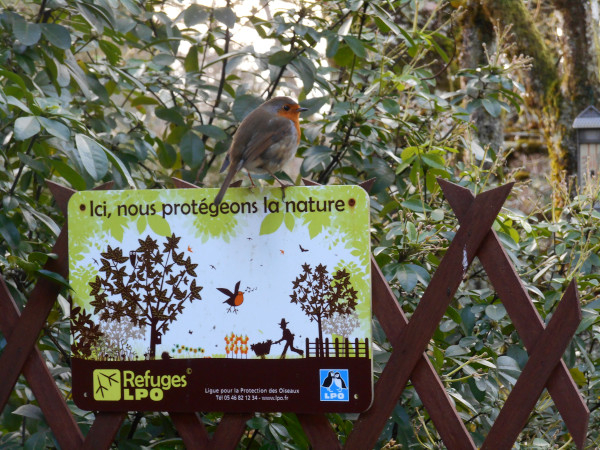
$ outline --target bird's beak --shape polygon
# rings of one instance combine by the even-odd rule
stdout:
[[[296,110],[299,112],[303,112],[308,110],[309,109],[304,107],[300,107]]]

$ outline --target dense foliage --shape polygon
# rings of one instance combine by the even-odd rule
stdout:
[[[271,95],[291,95],[308,108],[298,155],[302,165],[288,173],[297,184],[303,176],[324,184],[353,184],[375,177],[372,194],[372,238],[374,254],[405,312],[412,313],[458,226],[435,180],[439,176],[479,192],[511,179],[505,150],[496,152],[476,140],[469,116],[477,110],[498,119],[520,111],[522,90],[516,78],[527,61],[508,58],[501,44],[480,67],[456,68],[457,3],[394,0],[298,1],[246,9],[248,2],[221,2],[215,6],[132,0],[4,0],[0,2],[0,198],[0,273],[22,308],[38,276],[52,276],[41,269],[65,220],[54,204],[45,179],[82,191],[112,181],[115,189],[172,187],[173,176],[204,186],[216,187],[222,178],[217,172],[236,127],[249,111]],[[599,214],[592,206],[598,189],[575,193],[563,186],[565,209],[555,215],[541,200],[534,211],[520,212],[518,199],[522,186],[518,184],[494,226],[544,320],[548,320],[569,281],[577,276],[585,318],[564,358],[593,412],[587,445],[600,445],[598,408],[599,389],[598,316]],[[527,353],[480,265],[474,264],[429,346],[430,357],[476,442],[481,443],[527,359]],[[0,419],[0,446],[35,448],[57,445],[24,378],[20,379]],[[414,390],[409,385],[382,434],[378,446],[388,448],[437,447],[441,440]],[[94,420],[94,413],[82,412],[70,402],[68,301],[66,290],[51,313],[38,345],[84,432]],[[307,448],[307,441],[294,414],[257,414],[249,423],[241,448]],[[165,414],[150,413],[127,420],[116,438],[119,448],[183,444]],[[550,398],[544,393],[518,441],[521,446],[567,445],[571,439]],[[375,319],[374,328],[375,376],[381,372],[392,350]],[[331,414],[330,419],[342,443],[352,427],[352,416]],[[210,432],[218,422],[220,413],[202,415]],[[0,333],[0,350],[7,343]]]

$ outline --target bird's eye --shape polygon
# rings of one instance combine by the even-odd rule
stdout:
[[[290,110],[290,106],[288,105],[286,105],[282,108],[286,111],[289,111]]]

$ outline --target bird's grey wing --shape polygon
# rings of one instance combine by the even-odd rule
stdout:
[[[289,136],[289,133],[296,135],[297,132],[292,121],[283,117],[274,117],[258,130],[253,130],[242,153],[242,160],[251,162],[260,156],[263,151],[271,145]]]

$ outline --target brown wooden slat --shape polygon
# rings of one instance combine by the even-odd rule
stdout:
[[[168,412],[177,430],[184,442],[186,449],[190,450],[201,449],[209,449],[209,437],[203,422],[199,416],[195,413],[190,413]]]
[[[511,262],[495,231],[491,230],[481,246],[477,255],[526,347],[529,349],[534,348],[539,338],[544,334],[544,323],[528,294],[526,289]],[[575,442],[579,447],[583,447],[586,437],[590,412],[567,368],[566,364],[561,360],[548,381],[547,388]],[[439,180],[445,196],[460,222],[465,222],[469,220],[466,212],[474,197],[469,190],[443,180]]]
[[[342,448],[336,434],[325,414],[298,414],[296,415],[304,431],[305,432],[313,450],[334,450]]]
[[[426,354],[423,353],[416,365],[410,377],[413,384],[424,406],[427,410],[440,436],[448,449],[464,450],[476,448],[474,443],[463,422],[455,409],[454,404],[444,387],[439,377]],[[393,347],[400,345],[401,334],[408,321],[375,260],[371,257],[373,296],[373,311]],[[375,403],[371,408],[378,408]]]
[[[371,448],[375,445],[380,431],[387,420],[404,389],[412,371],[420,358],[444,314],[466,271],[512,188],[512,183],[484,192],[476,197],[468,212],[472,220],[466,225],[460,227],[435,273],[408,324],[404,329],[399,340],[401,345],[394,348],[391,357],[377,384],[374,401],[377,406],[360,415],[346,443],[346,448],[351,449]]]
[[[53,197],[62,213],[65,218],[68,216],[68,201],[71,197],[76,191],[70,188],[61,185],[54,182],[50,180],[46,180],[46,184],[51,192]]]
[[[235,449],[239,443],[243,434],[246,429],[246,422],[253,417],[253,413],[226,413],[222,418],[220,423],[217,427],[210,442],[210,448],[214,450],[231,449]]]
[[[563,297],[551,319],[543,335],[532,349],[530,356],[522,372],[494,423],[483,444],[482,450],[486,449],[511,448],[526,423],[538,400],[550,375],[561,359],[581,320],[581,315],[576,284],[573,280],[569,285]]]
[[[33,349],[48,316],[61,289],[59,285],[47,279],[40,278],[31,293],[18,323],[14,327],[10,335],[4,335],[8,343],[0,356],[0,403],[0,410],[4,409],[13,388],[29,354]],[[49,259],[43,268],[68,278],[68,229],[66,223],[53,246],[53,252],[58,255],[58,259]],[[72,189],[66,188],[61,189],[60,185],[52,184],[52,192],[58,194],[57,202],[61,209],[65,210],[65,204],[73,193]],[[10,308],[9,303],[0,299],[0,314],[4,313],[3,308]],[[105,189],[113,185],[107,182],[95,189]]]
[[[84,439],[82,434],[50,372],[40,351],[36,348],[29,355],[23,367],[23,373],[27,380],[39,405],[43,412],[47,423],[53,431],[57,441],[64,450],[80,449]],[[10,335],[20,316],[18,308],[14,302],[2,277],[0,277],[0,331],[6,336]]]
[[[475,444],[456,410],[452,401],[427,356],[423,353],[411,375],[411,380],[447,448],[460,450],[475,448]],[[386,335],[392,346],[399,345],[400,334],[408,322],[402,310],[374,258],[371,256],[373,312],[378,319]],[[322,426],[317,431],[325,438],[331,439],[331,434],[337,439],[331,427]],[[360,185],[367,191],[373,186],[374,178]],[[318,185],[318,183],[307,179],[302,180],[307,185]],[[375,403],[370,408],[378,408]]]
[[[4,409],[23,366],[28,357],[29,353],[33,350],[39,335],[53,306],[61,287],[48,279],[40,278],[32,292],[17,324],[15,324],[11,333],[5,335],[7,344],[0,356],[0,401],[0,410]],[[52,251],[58,255],[58,260],[51,259],[44,265],[44,269],[56,272],[66,278],[68,271],[67,244],[67,229],[63,228],[54,246]],[[4,297],[0,299],[0,314],[10,314],[10,300]]]
[[[175,177],[171,178],[176,188],[198,188],[198,186],[194,185],[194,184]]]
[[[126,416],[126,412],[101,412],[96,414],[95,420],[86,437],[82,448],[94,450],[104,450],[109,449]]]

